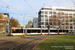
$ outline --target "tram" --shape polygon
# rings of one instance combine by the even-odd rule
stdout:
[[[29,28],[17,27],[12,27],[11,30],[10,34],[8,35],[17,36],[30,35],[49,35],[48,30],[48,28]],[[55,35],[59,35],[64,34],[62,35],[66,34],[66,31],[64,29],[62,33],[62,30],[58,30],[55,28],[50,28],[50,34]]]

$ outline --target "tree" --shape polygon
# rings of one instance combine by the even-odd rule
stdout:
[[[18,20],[13,18],[12,16],[10,19],[10,27],[20,27],[22,25],[20,25]]]
[[[8,17],[1,14],[3,13],[0,13],[0,14],[0,31],[4,31],[6,28],[7,23],[8,25]]]
[[[70,16],[66,16],[68,15],[62,12],[59,12],[54,15],[50,17],[52,18],[48,21],[50,21],[50,24],[52,24],[52,26],[61,28],[62,27],[63,27],[65,26],[66,27],[66,28],[70,26],[66,26],[65,25],[69,25],[68,24],[68,22],[70,22],[71,21]],[[64,25],[62,26],[60,25]]]
[[[75,22],[75,14],[73,14],[72,21]]]
[[[29,27],[29,25],[25,25],[25,27]]]
[[[27,25],[29,25],[29,27],[32,27],[33,24],[31,20],[30,20]]]

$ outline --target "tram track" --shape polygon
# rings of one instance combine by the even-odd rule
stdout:
[[[19,49],[22,50],[32,50],[32,47],[33,49],[35,45],[37,45],[40,40],[37,40],[33,41],[29,43],[21,48]]]
[[[33,40],[29,41],[26,41],[14,46],[8,50],[32,50],[34,47],[35,46],[39,43],[37,42],[39,42],[48,36],[44,37],[46,36],[42,36],[42,37],[35,38],[34,36]]]
[[[32,41],[27,41],[25,42],[24,42],[14,46],[8,50],[14,50],[18,49],[19,45],[21,48],[21,46],[26,44],[24,43],[28,43]]]
[[[33,50],[33,49],[40,41],[44,39],[49,38],[49,36],[46,36],[39,38],[34,41],[31,42],[19,49],[22,50]],[[58,36],[60,35],[56,35],[54,36]],[[50,37],[55,37],[53,36],[52,36]]]
[[[36,40],[29,43],[21,48],[19,49],[22,50],[32,50],[39,42],[45,38],[47,37],[41,37],[43,38],[34,39]]]

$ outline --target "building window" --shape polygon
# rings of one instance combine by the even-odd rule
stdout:
[[[41,21],[44,21],[44,19],[41,19]]]
[[[50,14],[52,14],[51,10],[49,13]]]
[[[72,16],[69,17],[72,18]]]
[[[74,24],[75,26],[75,23]]]
[[[41,17],[44,17],[44,15],[41,15]]]
[[[41,25],[44,25],[44,22],[41,22]]]
[[[73,21],[74,23],[75,21],[75,20]]]
[[[52,10],[52,8],[42,8],[42,10]]]
[[[72,16],[72,14],[68,14],[71,16]]]
[[[72,25],[70,28],[71,29],[73,29]]]
[[[67,13],[66,15],[68,15]]]
[[[44,14],[44,11],[41,11],[41,14]]]
[[[46,22],[45,25],[48,25],[48,22]]]
[[[63,9],[56,9],[58,12],[58,10],[61,11],[75,11],[75,10]]]
[[[49,20],[51,17],[52,16],[49,16]]]
[[[48,17],[46,14],[45,17]]]
[[[53,14],[56,14],[56,12],[53,12]]]
[[[36,21],[35,22],[36,24]]]
[[[45,21],[48,21],[48,19],[45,19]]]
[[[45,14],[48,14],[48,11],[45,11]]]

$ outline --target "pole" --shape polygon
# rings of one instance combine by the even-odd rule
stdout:
[[[8,33],[10,33],[10,17],[8,15]]]
[[[25,33],[27,36],[27,26],[25,29]]]
[[[50,23],[48,26],[48,32],[50,38]]]
[[[23,15],[23,17],[23,35],[24,33],[24,21],[25,19]]]
[[[5,36],[6,34],[6,18],[5,20]]]
[[[42,26],[41,28],[41,36],[42,34]]]
[[[6,34],[6,18],[5,20],[5,36]],[[7,6],[6,8],[6,16],[7,14]]]

